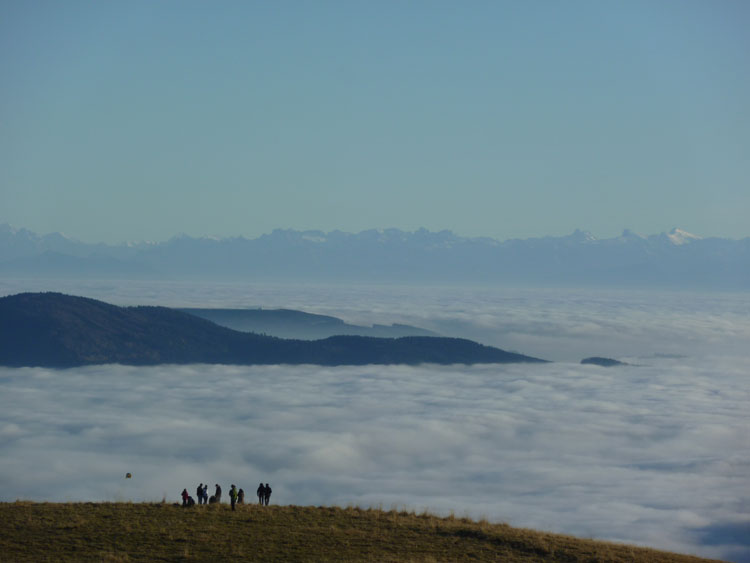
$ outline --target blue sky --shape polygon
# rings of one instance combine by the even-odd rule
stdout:
[[[1,2],[0,15],[0,221],[42,232],[60,231],[85,241],[164,240],[175,234],[255,237],[276,228],[359,231],[367,228],[450,229],[467,236],[518,237],[567,234],[580,227],[600,237],[615,236],[625,227],[650,235],[677,226],[700,235],[739,238],[749,236],[750,188],[750,5],[741,1],[703,2],[310,2]]]

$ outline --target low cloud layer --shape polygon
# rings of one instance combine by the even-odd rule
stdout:
[[[222,306],[283,306],[334,314],[356,323],[393,322],[455,326],[506,342],[504,347],[553,359],[606,354],[638,364],[610,369],[564,361],[548,365],[297,367],[167,366],[145,368],[104,366],[68,370],[0,369],[0,498],[4,500],[177,500],[184,486],[192,492],[199,483],[243,486],[251,500],[259,481],[272,483],[274,504],[398,506],[503,521],[515,525],[633,543],[739,561],[750,561],[750,392],[748,380],[750,329],[748,297],[733,295],[650,294],[353,288],[275,288],[227,286],[110,285],[95,287],[89,282],[86,287],[57,289],[123,303]]]

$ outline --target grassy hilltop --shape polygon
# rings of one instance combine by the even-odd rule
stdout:
[[[514,528],[507,525],[409,512],[353,508],[239,505],[234,513],[227,504],[181,508],[169,504],[127,503],[35,503],[18,501],[14,503],[0,503],[0,558],[4,561],[185,561],[248,560],[277,561],[405,561],[420,562],[451,561],[548,561],[697,562],[705,559],[641,548]]]

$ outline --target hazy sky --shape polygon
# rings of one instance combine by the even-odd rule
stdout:
[[[627,227],[648,235],[678,226],[696,234],[739,238],[749,236],[750,186],[750,5],[744,1],[510,2],[160,2],[1,1],[0,9],[0,221],[42,232],[60,231],[86,241],[163,240],[177,234],[253,237],[277,228],[359,231],[367,228],[450,229],[465,236],[519,237],[566,234],[579,227],[605,238]]]

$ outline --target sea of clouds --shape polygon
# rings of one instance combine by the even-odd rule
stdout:
[[[562,291],[465,288],[256,286],[236,284],[2,280],[0,296],[23,291],[56,290],[122,304],[223,307],[285,307],[335,315],[355,324],[403,322],[554,360],[541,365],[315,367],[311,366],[98,366],[65,370],[0,368],[0,500],[178,500],[183,487],[193,493],[199,482],[243,487],[251,501],[259,481],[272,484],[272,503],[395,507],[503,521],[513,525],[619,541],[739,561],[750,561],[750,295],[738,294]],[[613,368],[579,365],[580,358],[593,355],[616,357],[634,365]]]

